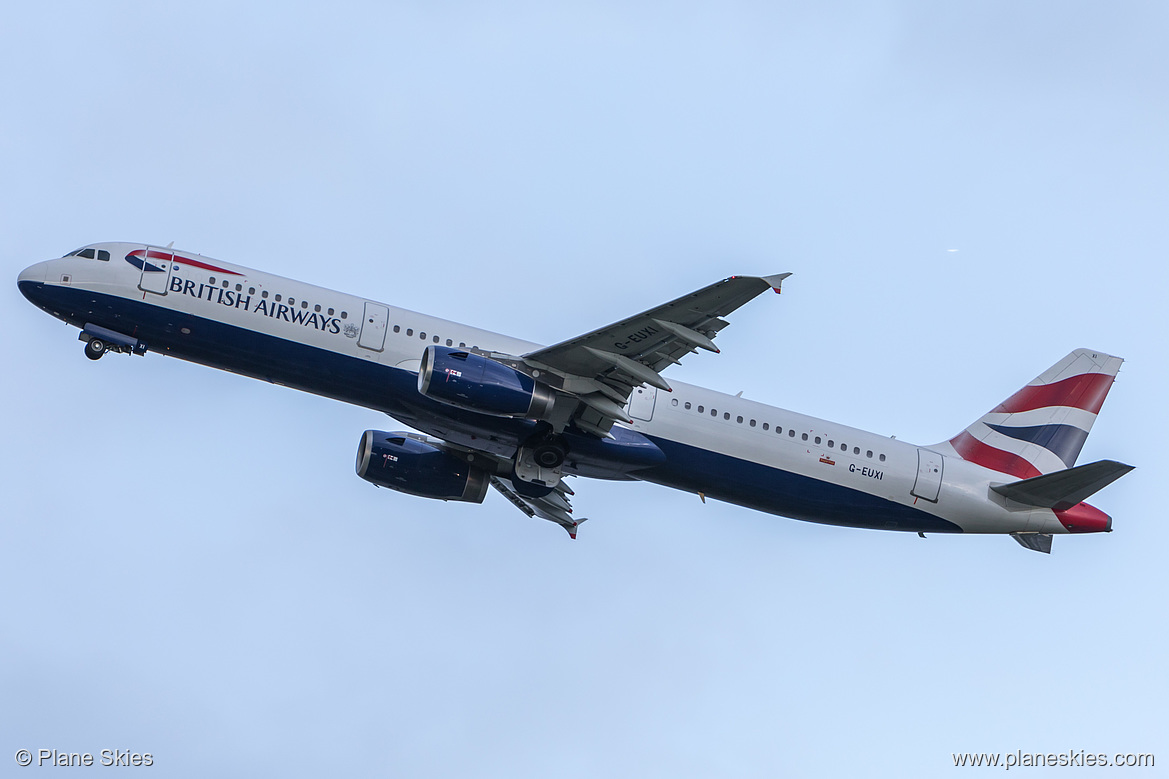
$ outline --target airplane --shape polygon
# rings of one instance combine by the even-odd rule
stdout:
[[[1083,501],[1133,468],[1113,460],[1074,464],[1123,361],[1102,352],[1078,348],[956,435],[933,445],[917,445],[662,377],[663,370],[700,350],[718,353],[714,340],[735,310],[770,289],[778,293],[789,273],[761,277],[733,276],[631,317],[553,345],[544,346],[168,247],[137,243],[96,243],[27,268],[18,277],[18,289],[35,306],[79,329],[86,356],[164,354],[383,412],[419,432],[364,431],[359,443],[355,471],[371,484],[415,496],[479,504],[493,488],[526,515],[556,522],[575,539],[581,522],[573,513],[568,477],[645,481],[776,515],[830,525],[924,533],[1007,534],[1029,550],[1050,554],[1054,535],[1111,532],[1112,517]]]

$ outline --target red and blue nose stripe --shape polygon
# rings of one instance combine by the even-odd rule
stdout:
[[[165,272],[165,270],[149,260],[173,262],[178,262],[186,265],[227,275],[242,276],[240,273],[184,256],[161,250],[149,249],[144,248],[130,252],[126,255],[125,260],[136,268],[145,272]]]

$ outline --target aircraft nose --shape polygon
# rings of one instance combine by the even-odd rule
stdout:
[[[46,275],[46,267],[47,263],[41,262],[28,267],[21,272],[18,277],[18,286],[22,286],[22,282],[44,282]]]
[[[37,286],[43,284],[47,276],[47,270],[48,262],[41,262],[28,267],[21,272],[18,277],[18,287],[22,294],[32,302],[34,302],[32,296]]]

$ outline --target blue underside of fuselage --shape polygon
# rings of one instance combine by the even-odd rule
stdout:
[[[926,532],[963,532],[959,526],[918,509],[833,483],[677,442],[651,436],[651,440],[666,454],[667,465],[635,473],[638,479],[691,492],[701,492],[707,497],[782,516],[818,523],[861,528]]]
[[[135,337],[155,351],[387,413],[424,432],[509,458],[517,445],[535,430],[534,422],[486,416],[438,403],[418,393],[415,373],[150,304],[69,287],[22,281],[20,291],[39,308],[78,327],[93,324]],[[835,484],[666,439],[649,438],[665,456],[621,441],[622,428],[613,428],[620,440],[611,442],[577,434],[569,438],[570,456],[565,469],[580,475],[603,478],[635,478],[778,515],[819,523],[865,528],[939,532],[962,532],[956,525],[915,508]]]

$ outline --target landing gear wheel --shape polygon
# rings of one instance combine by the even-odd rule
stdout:
[[[542,468],[553,469],[557,468],[564,462],[566,455],[565,450],[559,446],[552,444],[546,444],[539,447],[534,451],[533,456],[534,461]]]
[[[97,338],[93,338],[86,343],[84,351],[87,358],[93,360],[98,360],[103,356],[107,348],[105,342]]]

